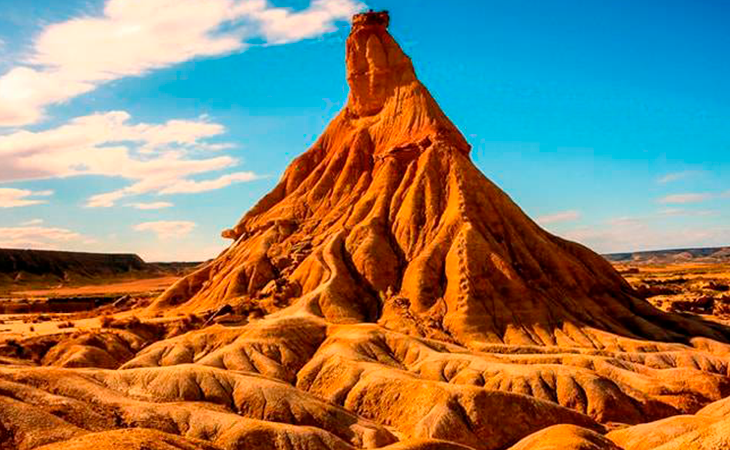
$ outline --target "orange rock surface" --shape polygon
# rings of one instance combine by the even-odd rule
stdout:
[[[8,356],[0,361],[0,449],[114,449],[228,449],[324,450],[366,448],[413,450],[461,449],[484,450],[728,449],[727,397],[730,391],[730,328],[684,315],[661,312],[640,297],[609,263],[589,249],[546,233],[472,164],[469,145],[418,79],[412,63],[388,32],[387,13],[365,13],[354,18],[346,55],[350,100],[313,146],[289,166],[278,185],[224,235],[234,241],[218,258],[175,284],[139,315],[145,320],[174,320],[184,313],[209,317],[205,327],[166,339],[134,338],[136,330],[107,330],[93,338],[78,335],[58,343],[41,363],[31,367]],[[227,316],[233,323],[211,324]]]

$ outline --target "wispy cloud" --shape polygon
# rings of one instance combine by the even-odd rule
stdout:
[[[41,197],[47,197],[53,195],[53,191],[34,191],[21,189],[5,188],[0,188],[0,208],[6,208],[21,207],[47,203],[47,201]]]
[[[658,215],[663,216],[679,216],[687,214],[687,210],[680,208],[665,208],[658,211]]]
[[[665,204],[682,204],[697,203],[706,201],[712,198],[714,196],[712,194],[704,193],[686,193],[684,194],[678,194],[668,195],[659,199],[659,202]]]
[[[592,227],[583,227],[571,230],[563,234],[566,238],[580,242],[599,252],[604,253],[690,247],[721,246],[730,244],[730,226],[701,228],[691,225],[669,228],[660,224],[653,217],[623,217],[609,220],[600,225]]]
[[[167,241],[160,241],[157,245],[144,248],[139,250],[139,254],[144,260],[149,262],[158,261],[182,261],[199,262],[208,260],[214,258],[227,248],[226,243],[221,243],[209,245],[195,245],[194,243],[183,245],[178,245],[178,241],[169,240]]]
[[[658,216],[667,217],[692,216],[710,216],[715,215],[719,212],[715,210],[691,210],[680,208],[664,208],[657,212]]]
[[[197,181],[191,180],[179,180],[160,191],[160,194],[188,194],[206,192],[223,188],[235,183],[254,181],[261,177],[252,172],[237,172],[239,173],[228,174],[212,180]]]
[[[173,203],[167,202],[151,202],[147,203],[142,202],[138,203],[132,203],[126,206],[141,210],[153,210],[169,208],[174,206]]]
[[[0,77],[0,126],[22,126],[42,120],[46,106],[60,103],[93,90],[103,84],[125,77],[136,76],[197,58],[218,56],[243,51],[251,40],[261,39],[270,44],[281,44],[319,36],[333,30],[335,22],[347,19],[365,5],[353,0],[314,0],[306,9],[299,11],[274,7],[264,0],[108,0],[101,15],[93,17],[83,16],[47,26],[35,40],[32,52],[25,61]]]
[[[260,32],[269,43],[278,44],[289,43],[318,36],[335,30],[334,25],[336,21],[349,20],[351,16],[365,7],[363,3],[352,0],[314,0],[308,8],[297,13],[285,8],[263,7],[267,2],[254,0],[245,3],[250,6],[248,11],[244,5],[243,12],[248,13],[251,18],[258,22]]]
[[[195,222],[185,221],[157,221],[153,222],[147,222],[136,225],[132,228],[136,231],[144,232],[147,231],[155,233],[161,239],[182,238],[191,232],[196,226]]]
[[[66,245],[70,242],[83,240],[83,236],[70,230],[62,228],[38,226],[21,226],[19,227],[0,227],[0,247],[13,248],[56,249],[60,243]]]
[[[40,225],[44,223],[44,220],[42,219],[34,219],[27,221],[20,224],[22,226],[33,226]]]
[[[121,110],[75,118],[60,127],[38,132],[20,131],[0,137],[0,157],[4,163],[0,167],[0,182],[85,175],[97,175],[125,178],[133,183],[122,189],[93,196],[87,202],[88,207],[109,207],[122,198],[147,193],[192,193],[221,188],[233,183],[255,179],[256,175],[250,172],[237,172],[221,175],[211,180],[201,181],[189,178],[217,171],[233,169],[238,163],[235,158],[218,153],[212,157],[195,157],[199,154],[208,155],[206,139],[225,133],[225,128],[205,118],[193,120],[171,120],[162,124],[132,123],[130,115]]]
[[[657,183],[661,184],[665,184],[682,180],[688,178],[701,175],[704,172],[697,170],[688,170],[684,171],[669,173],[657,179]]]
[[[537,222],[541,224],[541,225],[545,225],[563,222],[574,221],[580,219],[581,215],[578,211],[571,210],[569,211],[565,211],[543,216],[537,218]]]
[[[699,227],[695,224],[675,219],[680,217],[717,216],[721,211],[707,209],[703,210],[675,207],[666,207],[655,212],[639,216],[623,216],[611,218],[591,227],[578,227],[560,234],[569,239],[580,242],[600,252],[604,253],[689,247],[701,247],[724,246],[730,244],[730,226],[717,226]]]

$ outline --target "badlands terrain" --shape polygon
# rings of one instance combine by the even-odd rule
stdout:
[[[658,450],[730,449],[730,329],[711,314],[653,304],[655,280],[673,276],[623,262],[619,268],[634,283],[633,287],[607,260],[582,246],[551,235],[526,216],[510,198],[480,172],[470,160],[470,146],[419,81],[412,64],[388,32],[388,13],[355,15],[346,50],[349,102],[314,145],[291,164],[276,187],[224,234],[232,245],[215,259],[182,278],[154,299],[129,299],[69,318],[62,331],[0,337],[0,449],[202,449],[341,450],[380,448],[392,450],[468,449],[477,450]]]
[[[708,320],[718,321],[730,325],[730,261],[708,261],[704,258],[684,258],[678,263],[673,256],[670,260],[653,258],[649,261],[638,259],[631,262],[623,261],[614,263],[616,268],[635,289],[638,295],[646,299],[657,307],[670,312],[690,313],[703,316]]]

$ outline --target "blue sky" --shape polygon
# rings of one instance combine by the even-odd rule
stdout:
[[[198,260],[212,257],[228,243],[218,236],[270,189],[293,158],[307,149],[347,100],[343,53],[350,14],[365,7],[391,10],[391,31],[414,61],[419,76],[473,146],[472,158],[482,171],[549,230],[604,252],[730,244],[730,26],[730,4],[722,0],[506,1],[439,1],[271,0],[0,0],[0,246],[136,252],[148,260]]]

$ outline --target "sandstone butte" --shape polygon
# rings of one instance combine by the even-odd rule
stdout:
[[[470,159],[470,146],[419,81],[412,64],[389,33],[387,12],[355,15],[346,50],[349,102],[312,147],[289,166],[278,185],[224,235],[234,241],[218,258],[176,284],[138,315],[173,320],[183,314],[205,315],[224,307],[242,319],[235,325],[217,324],[160,340],[143,324],[123,330],[106,329],[60,341],[36,363],[5,357],[0,365],[0,449],[206,449],[347,450],[361,448],[413,450],[459,449],[488,450],[670,450],[730,448],[730,329],[697,318],[661,312],[639,297],[607,262],[589,249],[549,234],[526,216],[510,198],[480,173]]]

